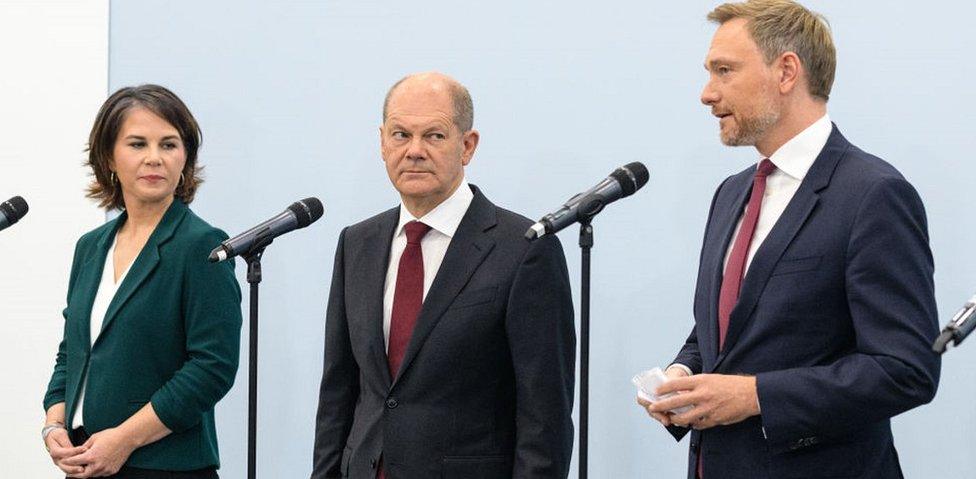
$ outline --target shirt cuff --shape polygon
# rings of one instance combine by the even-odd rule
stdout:
[[[690,368],[682,364],[678,363],[674,363],[670,365],[665,369],[665,372],[670,369],[673,368],[677,368],[682,370],[689,376],[695,375],[694,374]]]
[[[757,409],[759,412],[760,420],[761,422],[761,417],[762,413],[761,408],[761,401],[759,400],[758,393],[758,379],[757,381]],[[763,434],[764,439],[768,440],[768,436],[765,429],[764,425],[761,424],[761,430]]]

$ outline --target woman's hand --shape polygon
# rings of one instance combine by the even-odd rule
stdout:
[[[51,431],[45,439],[45,444],[49,451],[50,456],[55,465],[64,472],[67,476],[73,476],[84,473],[83,467],[64,464],[62,461],[78,455],[86,451],[85,446],[74,447],[69,438],[66,430],[62,428],[58,428]]]
[[[82,453],[87,449],[81,446],[77,447],[73,445],[64,426],[65,422],[65,402],[53,404],[46,412],[45,426],[61,425],[61,427],[51,430],[43,439],[46,447],[55,465],[69,476],[76,474],[83,473],[83,467],[67,465],[61,461]]]
[[[93,434],[81,447],[85,451],[77,455],[64,459],[61,463],[73,467],[83,467],[81,474],[76,473],[71,477],[85,478],[109,476],[118,472],[136,447],[133,441],[119,428],[110,428]]]
[[[147,444],[155,442],[172,432],[161,422],[155,412],[151,403],[147,403],[139,411],[117,427],[103,430],[94,434],[81,446],[85,451],[61,462],[71,466],[84,466],[83,472],[72,477],[82,478],[101,477],[117,473],[125,463],[133,451]]]

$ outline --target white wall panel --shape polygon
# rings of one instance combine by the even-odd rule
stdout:
[[[65,296],[74,243],[80,235],[104,221],[104,213],[83,196],[88,172],[82,166],[88,133],[100,103],[104,100],[108,83],[108,0],[75,0],[67,1],[0,1],[0,202],[19,194],[28,201],[31,210],[23,220],[0,233],[0,366],[0,416],[4,426],[0,438],[0,476],[12,478],[64,478],[52,464],[38,435],[44,419],[41,401],[52,370],[56,349],[62,335]]]

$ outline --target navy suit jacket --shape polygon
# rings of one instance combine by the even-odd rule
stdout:
[[[393,379],[388,371],[383,328],[383,292],[392,239],[400,215],[397,207],[344,229],[339,239],[327,312],[324,363],[315,436],[313,479],[344,477],[375,479],[381,456],[387,479],[435,478],[496,479],[517,477],[566,478],[573,444],[572,412],[575,362],[575,331],[568,273],[562,249],[554,234],[530,243],[523,236],[532,221],[494,205],[473,185],[474,197],[453,238],[426,297],[398,374]]]
[[[702,452],[705,479],[818,478],[834,477],[891,479],[902,477],[890,430],[891,417],[932,400],[937,388],[941,360],[929,347],[939,331],[933,284],[933,261],[928,242],[927,223],[923,205],[915,190],[894,167],[849,143],[834,126],[830,137],[780,218],[755,254],[731,316],[724,350],[718,351],[718,301],[725,253],[750,193],[755,166],[726,179],[715,193],[705,232],[694,304],[695,327],[674,362],[689,366],[696,373],[756,375],[761,415],[736,424],[691,432],[688,477],[693,478],[698,452]],[[679,440],[689,430],[673,427],[669,429]]]

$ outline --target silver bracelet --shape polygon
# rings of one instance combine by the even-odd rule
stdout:
[[[53,431],[57,429],[63,429],[67,430],[66,425],[59,423],[49,424],[44,426],[41,431],[41,435],[42,439],[45,443],[46,448],[46,439],[49,434]]]

